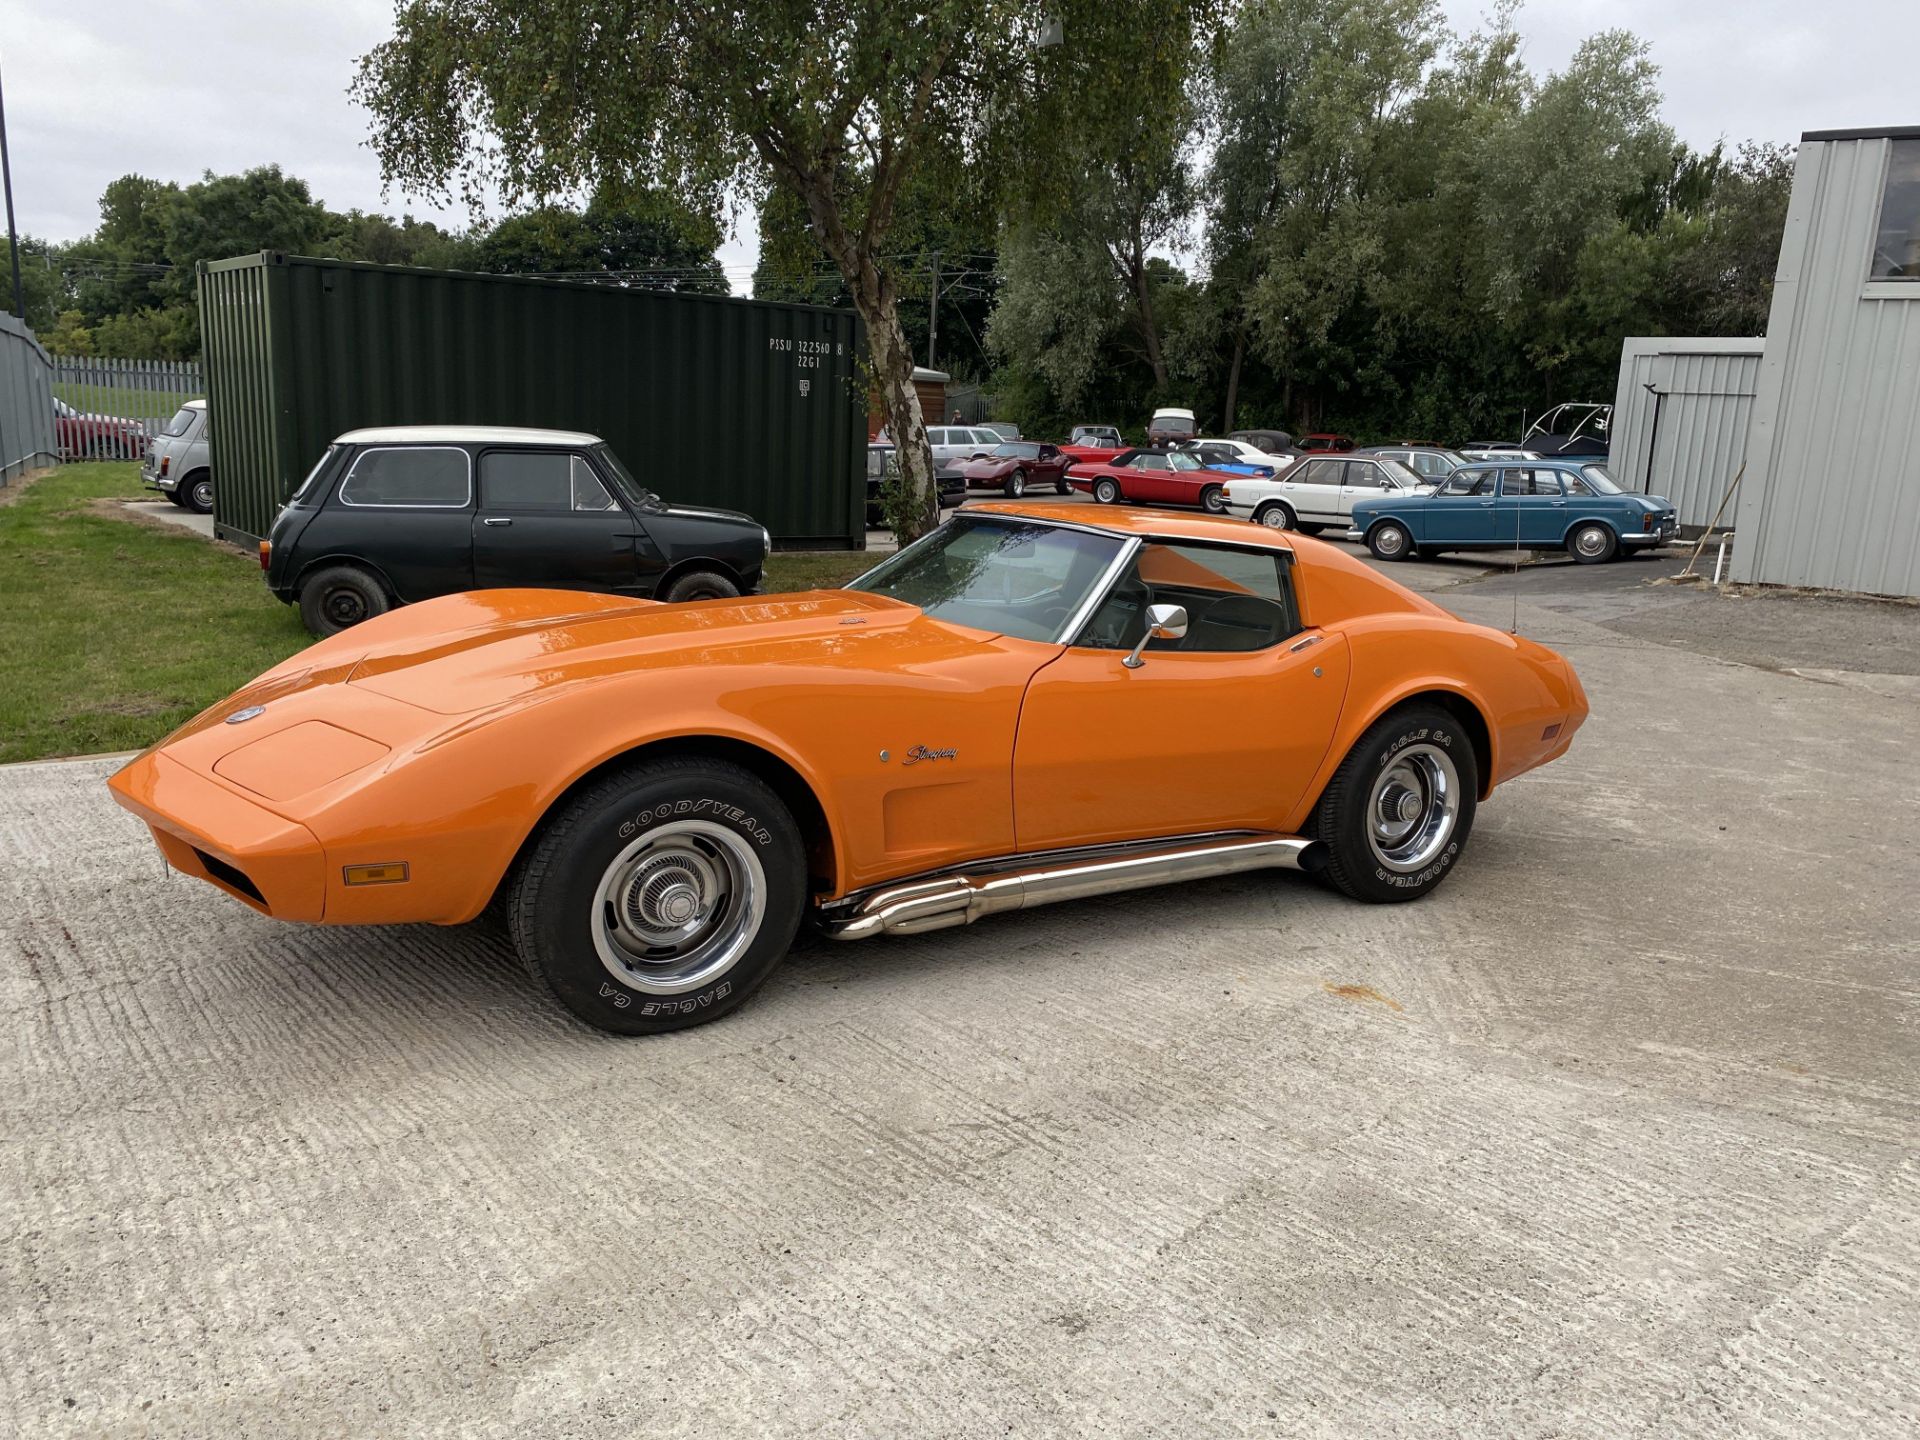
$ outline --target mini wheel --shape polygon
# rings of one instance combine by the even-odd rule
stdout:
[[[694,570],[678,576],[659,598],[669,603],[681,603],[695,601],[738,597],[741,593],[738,585],[726,576],[712,570]]]
[[[367,571],[352,565],[336,565],[323,568],[307,578],[300,588],[298,602],[302,621],[311,634],[321,637],[334,635],[390,609],[390,600],[379,580]]]

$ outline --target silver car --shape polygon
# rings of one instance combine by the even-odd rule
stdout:
[[[187,401],[155,436],[142,463],[141,480],[146,488],[159,491],[177,504],[196,513],[211,513],[214,496],[209,450],[210,420],[204,398]]]
[[[969,460],[990,454],[1002,441],[1000,436],[993,431],[984,428],[934,425],[927,428],[933,455],[937,465]]]

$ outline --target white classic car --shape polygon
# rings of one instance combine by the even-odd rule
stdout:
[[[1405,491],[1425,491],[1432,485],[1402,462],[1378,455],[1309,455],[1273,478],[1237,478],[1225,487],[1226,512],[1272,528],[1295,529],[1311,535],[1333,525],[1346,529],[1356,500]]]

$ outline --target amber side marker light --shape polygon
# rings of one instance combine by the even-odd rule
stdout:
[[[344,883],[349,886],[373,885],[403,883],[409,879],[409,868],[406,862],[390,862],[382,864],[369,864],[346,866],[343,871]]]
[[[260,568],[264,571],[268,570],[272,546],[270,541],[262,539],[259,543],[259,558]]]

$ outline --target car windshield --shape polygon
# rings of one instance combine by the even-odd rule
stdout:
[[[1077,614],[1124,545],[1120,537],[1084,530],[1042,524],[1012,517],[960,515],[850,584],[847,588],[885,596],[916,606],[933,618],[983,631],[1039,641],[1056,641],[1071,618]]]
[[[162,434],[169,437],[177,437],[185,434],[194,422],[196,411],[194,407],[182,406],[161,429]]]
[[[1164,433],[1190,435],[1195,431],[1195,422],[1191,417],[1168,414],[1155,415],[1152,427]]]
[[[1401,461],[1383,456],[1377,458],[1376,462],[1394,478],[1404,486],[1417,486],[1432,483]]]
[[[1035,459],[1039,457],[1040,446],[1036,443],[1004,443],[999,445],[991,452],[994,457]]]
[[[594,447],[592,452],[607,470],[613,474],[617,482],[638,505],[664,508],[664,501],[655,493],[647,489],[628,471],[609,446],[603,443]]]
[[[1603,466],[1596,464],[1589,464],[1582,468],[1582,476],[1597,494],[1619,494],[1624,493]]]

